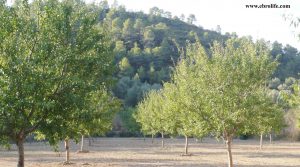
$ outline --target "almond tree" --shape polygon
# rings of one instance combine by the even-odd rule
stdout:
[[[114,117],[116,112],[120,110],[121,105],[120,101],[115,98],[108,92],[104,90],[103,91],[99,91],[94,93],[90,95],[87,101],[87,109],[81,112],[80,117],[77,121],[78,123],[80,120],[79,130],[77,133],[79,132],[81,136],[81,144],[80,151],[82,152],[86,151],[83,149],[84,145],[84,136],[87,135],[89,136],[94,135],[103,135],[112,128],[112,121]]]
[[[61,1],[53,0],[37,0],[29,4],[27,0],[18,0],[11,6],[6,6],[4,1],[0,1],[0,135],[1,140],[10,140],[17,144],[19,157],[18,163],[18,167],[24,167],[24,142],[26,137],[30,134],[38,131],[48,137],[47,139],[53,144],[71,131],[70,126],[74,131],[78,131],[78,126],[71,127],[74,118],[80,116],[82,110],[86,109],[86,96],[92,93],[103,89],[105,86],[110,84],[110,78],[112,71],[112,65],[113,59],[111,45],[104,28],[98,22],[98,16],[97,9],[86,5],[82,1],[65,0]]]
[[[165,113],[164,106],[165,97],[163,96],[162,91],[158,91],[154,90],[148,93],[143,101],[139,103],[137,108],[138,110],[135,116],[136,120],[141,124],[142,131],[145,133],[153,135],[160,133],[161,135],[162,141],[162,145],[160,146],[164,147],[164,136],[167,134],[172,134],[174,126],[174,122],[172,116],[172,115]]]
[[[256,112],[258,113],[257,117],[260,118],[256,120],[256,124],[253,125],[257,127],[252,133],[255,134],[260,135],[260,149],[262,149],[263,145],[263,135],[266,134],[270,134],[270,138],[272,132],[279,133],[281,129],[285,126],[284,118],[283,116],[284,114],[282,106],[276,102],[274,102],[270,96],[266,91],[261,98],[264,102],[264,103],[260,106],[255,109],[265,111],[263,112]],[[270,142],[271,144],[271,139]]]
[[[84,135],[102,135],[107,131],[111,130],[112,126],[112,121],[114,117],[116,112],[120,110],[120,101],[116,99],[110,94],[105,90],[100,90],[86,95],[84,108],[73,110],[67,119],[57,119],[55,124],[48,124],[43,128],[49,129],[40,132],[42,138],[50,140],[50,144],[56,145],[59,141],[64,140],[65,144],[65,164],[70,164],[70,148],[69,141],[72,139],[78,142],[81,136],[81,143],[80,152],[88,151],[83,149],[84,145]]]
[[[165,98],[164,105],[164,113],[171,116],[172,119],[168,121],[170,121],[174,127],[171,129],[174,129],[172,135],[181,135],[185,137],[185,144],[184,155],[190,155],[188,152],[188,137],[198,137],[202,138],[204,136],[209,132],[206,123],[202,118],[202,112],[200,108],[195,107],[198,103],[191,98],[193,98],[192,94],[192,88],[190,87],[188,75],[185,75],[186,70],[185,67],[186,66],[178,65],[175,72],[173,82],[172,84],[166,83],[164,85],[163,90]]]
[[[228,40],[225,44],[215,43],[211,49],[211,54],[208,56],[203,48],[199,44],[189,45],[187,53],[186,66],[191,69],[190,74],[195,79],[191,81],[191,87],[195,86],[196,90],[193,99],[201,103],[202,112],[205,111],[203,115],[202,119],[207,120],[211,133],[217,136],[223,136],[226,142],[228,155],[228,166],[233,167],[232,153],[231,150],[233,138],[237,135],[244,134],[255,130],[258,126],[254,126],[258,120],[263,120],[273,114],[261,114],[265,112],[271,113],[275,110],[260,110],[262,106],[271,108],[275,103],[266,103],[264,96],[264,86],[276,67],[277,63],[271,59],[267,46],[262,42],[253,43],[251,40],[245,38],[237,39],[233,38]]]

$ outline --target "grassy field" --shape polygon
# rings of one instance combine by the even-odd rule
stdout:
[[[190,152],[193,156],[180,156],[184,150],[184,139],[167,139],[165,143],[166,148],[160,148],[160,139],[156,139],[153,145],[150,138],[145,141],[141,138],[98,138],[94,140],[92,147],[87,147],[89,141],[85,140],[86,148],[91,152],[87,153],[75,153],[79,148],[79,144],[72,143],[71,159],[72,164],[67,166],[85,167],[88,166],[94,167],[111,166],[117,167],[122,166],[141,167],[162,166],[169,167],[176,166],[183,167],[187,166],[214,167],[220,167],[227,166],[227,159],[225,146],[222,142],[218,142],[213,139],[204,139],[203,142],[197,142],[193,139],[190,139]],[[281,166],[283,167],[300,166],[300,142],[295,143],[284,141],[276,141],[272,144],[265,144],[263,150],[259,150],[259,141],[255,140],[234,140],[233,151],[234,164],[239,167],[262,166],[277,167]],[[51,147],[47,144],[41,142],[37,143],[25,143],[25,165],[28,167],[58,167],[63,166],[64,156],[63,145],[60,146],[60,152],[54,152]],[[0,148],[0,167],[15,167],[17,163],[17,154],[16,147],[13,145],[11,152]]]

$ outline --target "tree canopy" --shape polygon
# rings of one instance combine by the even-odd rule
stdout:
[[[46,135],[48,140],[53,143],[64,136],[71,136],[71,129],[78,130],[78,126],[72,125],[75,117],[81,115],[80,111],[86,109],[88,98],[91,93],[103,90],[109,90],[111,83],[111,75],[113,71],[113,60],[111,42],[108,38],[108,33],[104,25],[98,23],[99,9],[95,6],[87,6],[84,2],[68,0],[63,1],[52,0],[48,1],[33,1],[31,4],[26,1],[17,1],[11,6],[6,6],[4,1],[0,1],[0,94],[1,92],[0,101],[0,133],[1,139],[11,140],[17,144],[19,151],[19,167],[24,167],[24,150],[23,143],[25,139],[30,133],[39,132]]]

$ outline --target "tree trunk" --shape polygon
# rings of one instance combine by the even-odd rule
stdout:
[[[82,152],[83,151],[84,143],[84,135],[82,135],[81,138],[81,146],[80,151]]]
[[[270,144],[272,144],[272,134],[271,133],[269,134],[270,140]]]
[[[185,136],[185,155],[188,155],[188,138],[189,137]]]
[[[263,134],[261,132],[260,139],[260,149],[262,149],[263,145]]]
[[[162,143],[162,148],[164,148],[164,133],[162,131],[161,135],[162,141],[161,145]]]
[[[88,140],[89,138],[89,146],[92,146],[92,140],[90,136],[89,136]]]
[[[225,137],[227,138],[226,141],[227,148],[228,158],[228,167],[233,167],[232,153],[231,150],[232,138],[230,137]]]
[[[21,139],[20,137],[16,143],[18,148],[18,157],[19,155],[18,159],[18,163],[17,167],[24,167],[24,140],[21,136]]]
[[[154,135],[152,133],[152,138],[151,141],[153,145],[154,142]]]
[[[66,152],[64,153],[66,153],[65,162],[68,163],[70,162],[70,156],[69,143],[69,139],[65,139],[65,148]]]

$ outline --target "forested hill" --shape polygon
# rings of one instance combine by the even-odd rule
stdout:
[[[224,41],[230,38],[231,34],[223,35],[215,31],[206,30],[201,27],[196,26],[192,23],[196,20],[195,16],[191,15],[186,19],[171,16],[171,13],[163,11],[155,7],[151,9],[149,15],[142,12],[127,12],[124,7],[120,6],[110,8],[104,4],[100,19],[105,21],[111,31],[114,44],[114,49],[116,56],[116,63],[118,67],[118,71],[116,75],[117,81],[114,90],[114,94],[118,97],[124,100],[124,104],[127,106],[135,106],[140,100],[145,92],[151,89],[158,89],[161,87],[161,83],[170,79],[170,73],[172,68],[176,63],[180,55],[178,49],[184,49],[187,42],[195,42],[196,39],[200,39],[201,43],[207,48],[216,40],[220,41]]]
[[[180,55],[178,49],[184,49],[187,42],[195,42],[198,38],[206,49],[212,45],[213,41],[225,41],[230,38],[238,36],[234,33],[227,33],[224,35],[221,34],[221,28],[217,26],[216,31],[207,30],[193,24],[196,20],[195,16],[191,13],[186,19],[183,15],[179,16],[172,16],[171,12],[164,11],[156,7],[151,8],[148,15],[142,12],[130,12],[126,11],[125,7],[116,5],[109,6],[104,0],[101,5],[102,9],[99,19],[107,24],[114,42],[114,49],[116,56],[115,61],[118,68],[116,75],[117,82],[113,90],[115,95],[124,101],[126,107],[134,106],[139,102],[145,92],[151,89],[159,89],[162,82],[170,80],[170,73],[172,68],[176,63]],[[269,45],[272,49],[271,53],[275,59],[276,56],[280,62],[279,68],[277,70],[274,77],[276,77],[283,81],[288,77],[296,77],[300,70],[300,57],[297,49],[289,45],[285,46],[277,42],[275,42]]]

